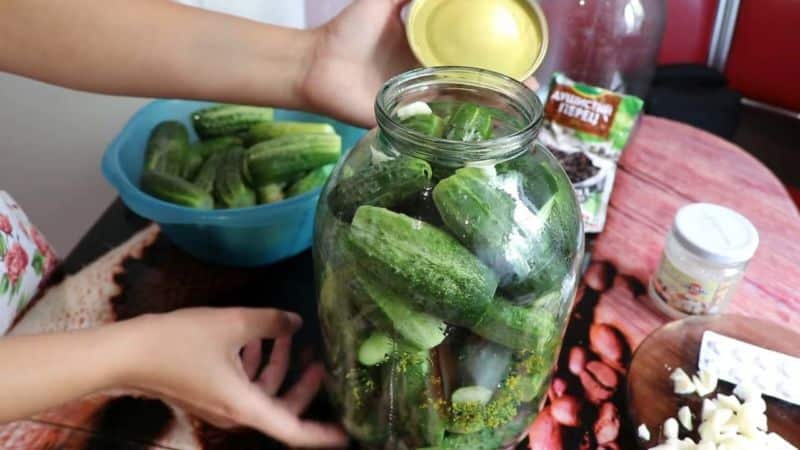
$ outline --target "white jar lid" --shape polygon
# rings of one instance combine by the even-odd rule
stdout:
[[[680,208],[676,215],[673,227],[673,232],[676,239],[686,250],[705,260],[722,265],[728,265],[744,263],[750,260],[754,254],[759,244],[759,237],[756,229],[749,220],[742,215],[728,208],[708,203],[695,203]]]

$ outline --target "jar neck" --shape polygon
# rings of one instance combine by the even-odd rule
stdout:
[[[543,120],[543,107],[535,93],[524,85],[506,76],[482,69],[462,67],[435,67],[410,71],[389,80],[378,94],[375,105],[375,112],[382,139],[399,152],[420,158],[446,166],[461,166],[465,164],[508,160],[517,156],[529,148],[538,134]],[[496,110],[494,121],[513,131],[496,138],[478,142],[464,142],[432,137],[415,132],[403,126],[396,117],[396,111],[399,107],[417,101],[432,101],[444,98],[472,102]]]

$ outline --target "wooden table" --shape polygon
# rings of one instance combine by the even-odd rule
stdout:
[[[551,450],[584,448],[635,449],[633,432],[622,416],[624,375],[633,351],[646,335],[668,320],[648,307],[645,286],[658,261],[665,236],[677,208],[689,202],[706,201],[732,207],[747,216],[760,231],[761,245],[732,303],[730,311],[760,317],[797,329],[800,323],[800,216],[780,183],[762,164],[732,144],[690,127],[661,119],[646,116],[622,159],[605,231],[591,241],[591,262],[585,274],[552,387],[548,404],[533,427],[532,447]],[[312,294],[311,260],[308,252],[269,268],[238,270],[204,265],[175,249],[151,226],[115,202],[62,264],[61,273],[11,331],[18,334],[96,326],[147,312],[161,312],[194,305],[268,305],[300,311],[311,324],[316,317]],[[224,432],[200,423],[162,402],[106,392],[0,428],[0,449],[137,449],[150,448],[236,450],[282,448],[256,432]],[[306,327],[299,334],[295,370],[318,355],[320,335],[316,327]],[[573,399],[579,404],[578,426],[565,426],[563,413]],[[331,417],[327,406],[321,398],[308,413],[317,418]]]

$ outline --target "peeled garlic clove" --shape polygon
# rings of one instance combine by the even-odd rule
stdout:
[[[717,450],[716,444],[714,442],[708,441],[701,441],[701,442],[697,444],[696,450]]]
[[[717,409],[712,412],[707,420],[709,422],[713,424],[717,430],[721,430],[723,425],[727,424],[734,414],[733,410],[718,405]]]
[[[702,413],[701,417],[703,421],[704,420],[708,419],[713,411],[717,409],[717,404],[712,400],[708,399],[704,399],[702,405]]]
[[[713,423],[709,421],[703,421],[698,428],[698,433],[701,439],[701,442],[705,442],[716,443],[719,435],[719,427],[715,427]]]
[[[430,107],[427,103],[421,101],[417,101],[401,107],[396,112],[398,119],[404,120],[413,116],[419,115],[423,115],[432,114],[432,111]]]
[[[670,377],[674,384],[674,391],[676,394],[683,395],[694,393],[696,388],[690,377],[680,368],[676,368],[672,373]]]
[[[695,386],[695,390],[699,396],[703,397],[715,391],[718,383],[718,377],[713,373],[706,370],[701,370],[698,374],[693,376],[692,381]]]
[[[639,438],[643,440],[648,441],[650,440],[651,436],[650,432],[647,426],[643,423],[638,427],[637,432]]]
[[[718,394],[716,399],[718,406],[722,408],[726,408],[736,412],[740,411],[742,405],[741,404],[736,397],[722,394]]]
[[[687,431],[693,431],[692,416],[691,412],[688,406],[682,406],[678,411],[677,418],[680,423]]]
[[[664,436],[668,439],[677,439],[679,431],[678,427],[678,423],[675,418],[669,418],[664,422],[663,428]]]

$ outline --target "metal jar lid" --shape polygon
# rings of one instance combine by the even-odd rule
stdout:
[[[548,30],[544,14],[536,1],[530,0],[414,0],[407,14],[406,32],[410,46],[419,61],[426,67],[443,66],[469,66],[496,71],[521,81],[530,77],[543,61],[548,45]]]
[[[734,265],[747,262],[752,258],[759,244],[759,236],[757,230],[747,218],[735,211],[718,205],[707,203],[695,203],[680,208],[676,215],[673,227],[673,233],[677,241],[688,251],[700,258],[721,265]]]

